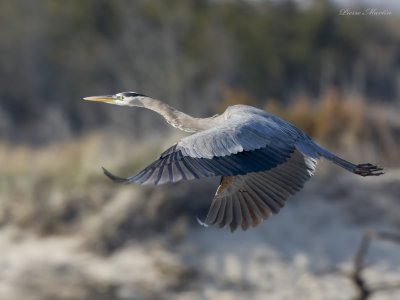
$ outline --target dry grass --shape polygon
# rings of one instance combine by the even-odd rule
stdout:
[[[111,138],[101,133],[93,133],[83,137],[59,143],[51,144],[46,146],[36,147],[29,145],[10,145],[5,142],[0,143],[0,162],[2,166],[2,176],[9,178],[37,178],[45,175],[49,179],[54,176],[67,178],[75,184],[86,181],[91,175],[99,173],[100,166],[105,165],[109,167],[119,166],[134,157],[136,161],[144,156],[154,156],[159,150],[159,144],[148,141],[141,144],[137,144],[133,147],[130,142],[120,137]]]
[[[145,166],[142,162],[151,162],[157,155],[161,149],[155,142],[147,142],[133,146],[127,140],[120,138],[111,138],[99,133],[93,134],[71,141],[40,147],[35,147],[28,145],[20,145],[14,146],[4,142],[0,144],[0,162],[2,166],[0,178],[0,225],[13,224],[25,228],[29,228],[42,233],[67,232],[75,230],[87,215],[98,211],[110,198],[116,191],[117,187],[105,178],[101,170],[101,166],[106,166],[112,170],[121,171],[127,175]]]

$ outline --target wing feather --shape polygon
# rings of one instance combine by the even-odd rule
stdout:
[[[251,225],[252,227],[256,227],[260,222],[261,224],[262,218],[261,214],[259,211],[253,200],[249,195],[248,193],[244,193],[242,194],[249,211],[251,218]]]
[[[145,184],[152,183],[159,184],[169,182],[175,182],[181,180],[189,180],[215,176],[227,176],[244,175],[251,172],[258,172],[271,169],[285,162],[295,150],[294,144],[288,144],[283,148],[279,149],[274,145],[250,151],[246,151],[226,156],[217,156],[210,159],[185,156],[184,153],[175,146],[173,146],[174,150],[169,149],[161,155],[159,159],[135,175],[125,179],[114,175],[106,170],[104,172],[110,179],[120,182],[139,182]]]
[[[218,214],[219,211],[221,206],[221,202],[219,198],[218,199],[214,199],[212,203],[207,216],[205,222],[209,224],[215,224]]]
[[[264,198],[268,196],[262,193],[263,192],[260,193],[252,191],[252,189],[247,185],[245,185],[245,187],[248,192],[250,197],[252,198],[258,209],[261,214],[262,219],[265,219],[272,213],[271,209],[266,203],[263,199]]]
[[[216,221],[217,225],[218,223],[222,228],[225,225],[224,220],[226,206],[227,198],[225,197],[223,198],[221,198],[220,201],[221,202],[220,209],[219,209]]]
[[[275,200],[268,191],[261,190],[262,188],[253,181],[248,181],[247,183],[249,188],[252,192],[253,197],[256,198],[263,199],[263,201],[273,213],[278,213],[280,209],[280,207]]]
[[[233,209],[233,218],[231,223],[229,224],[231,231],[233,231],[239,226],[242,224],[242,212],[238,196],[236,195],[238,194],[234,194],[232,195]]]
[[[251,219],[250,213],[243,195],[242,193],[238,193],[239,202],[242,212],[242,221],[241,226],[244,231],[245,231],[250,227]]]
[[[229,226],[232,232],[241,226],[243,230],[247,230],[250,226],[254,227],[264,220],[268,218],[274,213],[278,213],[285,204],[286,199],[300,189],[308,179],[313,176],[316,165],[316,160],[310,157],[304,155],[298,151],[295,151],[286,162],[266,171],[249,173],[245,175],[223,177],[206,219],[206,224],[216,224],[222,227]]]
[[[227,197],[227,201],[225,213],[225,218],[224,223],[229,225],[230,224],[232,223],[233,219],[233,203],[232,198],[233,197],[229,196]]]

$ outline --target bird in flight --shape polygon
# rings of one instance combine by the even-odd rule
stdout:
[[[306,181],[313,176],[318,158],[323,157],[353,173],[362,176],[377,176],[383,174],[383,168],[367,163],[356,165],[337,156],[317,145],[300,129],[288,122],[263,110],[248,105],[236,105],[228,107],[224,113],[207,118],[194,118],[160,101],[144,95],[133,92],[123,92],[113,95],[86,97],[87,101],[98,101],[122,106],[143,107],[154,111],[164,117],[167,123],[179,129],[193,134],[183,138],[160,155],[159,159],[154,162],[135,175],[127,178],[118,177],[103,168],[104,173],[115,182],[132,182],[160,184],[208,177],[221,176],[221,180],[204,223],[210,225],[229,226],[232,232],[240,227],[244,230],[256,226],[280,210],[285,204],[286,199],[301,189]]]

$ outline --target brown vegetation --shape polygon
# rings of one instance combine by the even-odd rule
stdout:
[[[279,102],[272,99],[265,101],[263,108],[267,111],[280,117],[299,127],[320,144],[336,152],[345,154],[348,159],[359,160],[373,160],[381,164],[393,167],[398,165],[400,161],[400,152],[396,150],[400,148],[400,122],[398,117],[398,109],[392,106],[379,106],[356,96],[343,95],[335,89],[329,89],[318,101],[314,101],[304,96],[299,97],[289,105],[283,105]],[[255,101],[243,90],[236,91],[228,90],[224,93],[223,107],[238,104],[245,104],[254,105]]]

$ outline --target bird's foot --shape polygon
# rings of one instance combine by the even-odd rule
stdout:
[[[354,169],[354,173],[364,177],[367,176],[378,176],[384,174],[383,170],[384,169],[380,167],[369,163],[366,163],[362,164],[358,164]]]

